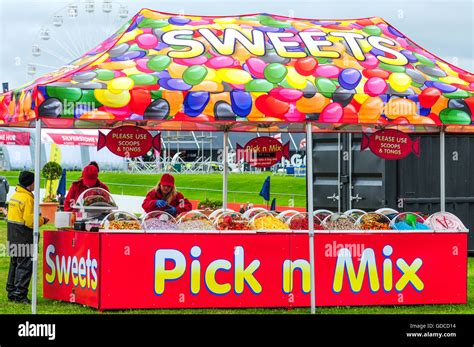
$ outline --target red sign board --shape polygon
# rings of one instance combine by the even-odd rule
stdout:
[[[100,309],[154,308],[267,307],[308,307],[310,303],[310,275],[308,235],[304,234],[282,233],[215,234],[173,234],[69,233],[75,235],[93,235],[89,238],[76,238],[75,245],[65,232],[47,232],[45,234],[44,292],[46,297],[67,300],[73,286],[51,282],[51,263],[65,275],[69,257],[77,256],[80,271],[81,258],[90,259],[90,265],[100,253],[98,262],[100,277],[98,284],[100,296]],[[467,233],[406,233],[317,234],[315,238],[315,262],[316,304],[320,306],[438,304],[445,303],[466,303],[467,293]],[[76,295],[91,296],[92,288],[76,289]],[[101,249],[97,253],[97,243]]]
[[[69,231],[44,232],[43,267],[43,293],[45,298],[53,299],[70,302],[74,302],[94,307],[99,308],[100,269],[99,250],[99,237],[98,233],[89,233]]]
[[[97,146],[98,140],[98,136],[94,135],[73,134],[53,133],[48,133],[48,134],[54,142],[59,145],[87,146]]]
[[[262,168],[270,167],[276,164],[283,157],[289,158],[289,141],[284,145],[279,141],[273,137],[258,137],[249,141],[249,142],[242,147],[241,145],[237,144],[237,161],[243,160],[252,166]]]
[[[146,130],[142,128],[134,126],[122,126],[113,129],[106,135],[105,135],[99,131],[99,135],[97,148],[99,150],[106,146],[111,152],[119,156],[126,157],[136,157],[145,155],[152,147],[161,152],[161,144],[160,133],[154,137]]]
[[[0,144],[11,145],[30,145],[30,133],[26,132],[19,132],[3,131],[5,132],[0,132]]]
[[[419,138],[413,141],[408,135],[400,131],[392,129],[388,129],[384,130],[380,130],[370,135],[363,134],[361,146],[361,150],[368,148],[376,155],[384,159],[393,160],[401,159],[405,157],[413,151],[416,156],[419,157]]]

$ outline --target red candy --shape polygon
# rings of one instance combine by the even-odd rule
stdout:
[[[419,98],[420,105],[425,108],[430,108],[434,105],[441,95],[441,93],[438,89],[430,87],[425,89],[420,93]]]
[[[290,107],[288,103],[279,100],[269,95],[261,95],[256,99],[255,104],[258,110],[265,114],[265,115],[270,116],[280,117],[287,113]]]
[[[304,57],[306,58],[301,58],[296,60],[294,64],[295,69],[300,75],[304,76],[308,76],[312,75],[318,66],[318,62],[315,58],[311,57]]]

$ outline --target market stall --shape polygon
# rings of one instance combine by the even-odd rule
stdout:
[[[38,139],[42,128],[114,128],[133,125],[142,136],[148,130],[198,130],[222,132],[225,146],[229,131],[261,132],[307,132],[307,215],[277,216],[263,210],[253,216],[243,216],[227,209],[227,149],[224,150],[223,203],[224,214],[211,219],[196,212],[174,221],[167,216],[144,216],[140,221],[126,211],[97,209],[95,231],[48,231],[44,233],[44,294],[46,298],[83,303],[98,308],[308,306],[347,305],[449,303],[466,303],[466,254],[467,232],[459,219],[444,212],[444,157],[440,168],[442,215],[420,216],[414,213],[389,215],[368,211],[335,214],[325,211],[314,214],[312,184],[312,132],[355,132],[378,135],[384,154],[408,154],[398,141],[402,136],[379,135],[378,130],[404,132],[406,144],[413,133],[436,133],[473,131],[474,75],[445,62],[423,49],[379,17],[351,20],[317,20],[258,14],[235,17],[215,17],[176,15],[144,9],[110,38],[69,65],[28,85],[0,96],[0,112],[3,126],[36,126]],[[267,150],[255,148],[253,155],[267,155]],[[38,155],[35,162],[35,173],[40,172]],[[139,149],[140,141],[128,145]]]

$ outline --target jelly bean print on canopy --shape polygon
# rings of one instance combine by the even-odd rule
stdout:
[[[158,114],[159,118],[197,121],[206,120],[251,120],[261,122],[302,122],[308,119],[334,123],[411,124],[425,125],[429,122],[460,125],[473,124],[474,75],[443,61],[416,45],[395,28],[378,17],[355,20],[324,20],[298,19],[265,14],[250,16],[220,17],[175,15],[144,9],[109,38],[69,65],[39,78],[13,93],[0,94],[0,121],[7,122],[35,119],[35,111],[42,117],[83,117],[86,113],[80,102],[95,102],[108,119],[137,119]],[[408,107],[408,111],[400,115],[384,110],[387,106]],[[345,39],[342,35],[349,32],[363,36],[355,42]],[[57,106],[67,100],[74,106],[69,111]],[[31,94],[37,85],[36,98]]]

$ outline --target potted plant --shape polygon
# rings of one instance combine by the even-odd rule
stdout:
[[[55,220],[55,214],[58,208],[59,203],[56,197],[55,191],[53,189],[53,181],[59,179],[62,174],[62,169],[61,165],[55,162],[50,161],[44,165],[41,173],[42,177],[46,179],[46,184],[47,190],[40,206],[42,216],[47,217],[52,224]]]

